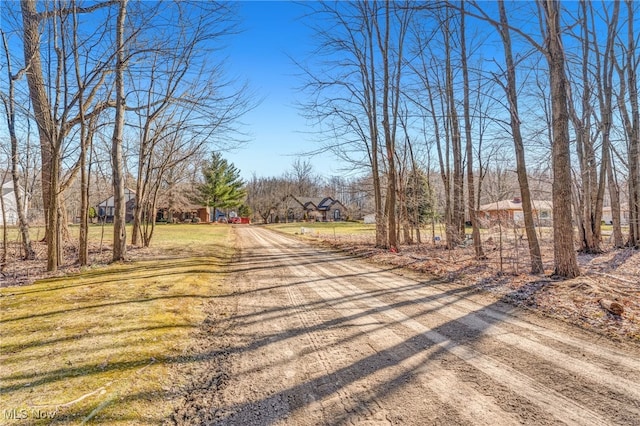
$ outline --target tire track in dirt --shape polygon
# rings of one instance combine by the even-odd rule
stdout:
[[[638,405],[640,398],[640,386],[638,386],[638,363],[636,359],[623,356],[608,349],[601,349],[601,344],[589,346],[588,342],[577,340],[525,322],[491,309],[484,309],[483,312],[500,320],[508,319],[511,324],[516,324],[528,330],[535,330],[547,336],[555,337],[558,341],[567,340],[572,344],[622,367],[622,374],[613,374],[610,368],[602,368],[592,362],[587,362],[537,342],[535,338],[529,338],[509,332],[484,320],[473,313],[480,307],[475,303],[464,300],[466,310],[460,309],[458,303],[447,306],[441,306],[448,300],[437,300],[441,307],[438,313],[467,327],[483,334],[483,338],[490,337],[512,350],[516,348],[533,358],[538,363],[554,364],[558,368],[545,370],[561,376],[566,375],[567,371],[583,379],[581,383],[592,389],[598,389],[583,403],[598,402],[604,406],[601,412],[613,414],[615,423],[626,422],[633,425],[640,416]],[[334,276],[341,273],[348,275],[363,270],[361,265],[356,269],[345,265],[351,264],[347,259],[332,264],[331,272],[321,266],[316,267],[327,276]],[[576,419],[575,411],[586,413],[591,411],[584,405],[568,404],[571,410],[562,409],[567,403],[562,395],[558,395],[561,403],[558,407],[560,413],[564,411],[565,421],[570,422]],[[577,417],[578,424],[590,420],[595,424],[603,424],[607,421],[592,412],[585,417]],[[425,297],[423,293],[414,290],[406,292],[405,296],[413,298]],[[334,279],[331,284],[345,288],[350,286],[339,279]],[[600,397],[600,393],[608,393],[607,398],[616,402],[612,404]],[[379,274],[372,280],[376,282],[383,281],[385,274]],[[360,289],[352,285],[348,294],[357,293]],[[625,369],[627,373],[636,372],[633,379],[625,378]],[[623,409],[616,410],[613,405],[624,405]],[[582,391],[581,386],[574,386],[578,394]],[[398,276],[390,276],[393,281],[397,280]],[[541,394],[548,393],[547,389],[542,389]],[[386,303],[382,302],[379,306],[386,307]],[[381,287],[390,284],[384,281]],[[342,272],[335,270],[341,266]]]
[[[501,354],[493,357],[495,361],[509,364],[509,358],[529,361],[519,363],[525,366],[521,372],[544,367],[547,376],[553,375],[566,378],[560,386],[551,378],[539,374],[540,382],[546,382],[547,388],[541,387],[538,393],[543,399],[545,407],[553,406],[545,395],[556,387],[563,391],[572,391],[573,397],[582,396],[582,405],[569,401],[562,395],[556,394],[559,404],[555,405],[565,422],[577,421],[578,425],[591,421],[591,424],[605,424],[612,421],[618,424],[637,424],[640,418],[638,403],[640,396],[638,370],[631,367],[637,363],[634,358],[622,358],[622,354],[615,354],[608,350],[590,352],[599,352],[601,356],[608,356],[630,367],[627,373],[633,373],[631,379],[626,378],[624,369],[616,374],[610,369],[600,367],[592,362],[587,362],[538,343],[532,338],[510,332],[497,325],[486,322],[472,311],[459,308],[460,303],[446,305],[445,300],[439,299],[432,303],[439,305],[437,315],[444,315],[447,321],[454,321],[456,325],[447,337],[454,335],[462,325],[480,335],[485,346],[493,347],[493,352]],[[388,309],[389,303],[373,299],[373,303],[367,303],[367,308],[374,307],[383,310],[385,314],[415,330],[422,328],[406,318],[390,314]],[[362,290],[338,279],[332,281],[332,285],[345,289],[349,295]],[[588,408],[595,403],[603,414],[612,416],[609,422]],[[410,291],[405,296],[419,300],[424,297],[424,292]],[[375,279],[368,281],[384,282],[385,277],[396,281],[398,277],[379,275]],[[447,341],[444,336],[430,334],[438,341]],[[528,382],[524,381],[513,388],[516,392]],[[344,266],[345,273],[353,272],[351,268]],[[511,322],[518,322],[522,325],[527,323],[512,318]],[[576,417],[576,413],[584,412],[586,416]],[[531,383],[532,388],[540,387],[538,383]],[[583,348],[590,342],[582,341]],[[530,395],[534,401],[541,398]],[[593,390],[590,394],[585,389]],[[572,408],[566,411],[565,406]],[[496,316],[497,312],[491,311]]]
[[[235,287],[231,298],[238,307],[229,319],[218,322],[234,335],[211,335],[212,342],[228,348],[224,385],[212,390],[216,420],[205,424],[361,424],[489,424],[640,424],[639,347],[632,345],[620,346],[593,335],[495,301],[460,284],[425,281],[419,276],[402,276],[374,265],[313,246],[259,227],[237,227],[242,256],[233,266],[228,284]]]

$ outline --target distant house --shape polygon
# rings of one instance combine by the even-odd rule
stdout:
[[[347,209],[341,202],[330,197],[300,197],[289,195],[280,203],[280,211],[284,213],[284,218],[280,218],[281,221],[301,221],[305,220],[312,221],[339,221],[347,219]]]
[[[2,198],[4,205],[4,218],[1,208],[0,211],[0,224],[5,223],[8,225],[16,225],[19,223],[16,196],[23,197],[23,207],[25,216],[26,216],[28,203],[26,202],[24,190],[19,186],[17,193],[14,189],[13,181],[10,180],[2,184]]]
[[[478,218],[482,226],[487,226],[498,221],[505,223],[512,223],[518,225],[524,225],[524,213],[522,207],[522,202],[520,198],[515,198],[512,200],[503,200],[482,205],[478,210],[479,214]],[[532,207],[534,219],[534,223],[539,226],[547,226],[551,224],[552,220],[552,212],[553,206],[551,201],[541,200],[532,200]]]
[[[99,219],[107,223],[112,223],[114,219],[114,197],[113,195],[95,206],[96,213]],[[125,187],[126,213],[125,218],[126,222],[130,222],[133,220],[133,216],[135,205],[136,194],[134,190]]]
[[[630,212],[628,206],[629,205],[624,204],[620,206],[620,215],[621,225],[629,225]],[[607,224],[613,224],[612,211],[611,206],[604,206],[602,213],[602,221]]]
[[[375,224],[376,222],[376,217],[375,213],[368,213],[370,214],[365,214],[363,218],[364,224]]]

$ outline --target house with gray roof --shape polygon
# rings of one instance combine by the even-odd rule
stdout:
[[[347,216],[347,209],[340,201],[330,197],[307,197],[287,195],[279,205],[281,214],[280,221],[294,222],[297,221],[324,221],[322,222],[346,220]]]

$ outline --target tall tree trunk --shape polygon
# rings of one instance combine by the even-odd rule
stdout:
[[[447,25],[444,29],[445,51],[446,79],[445,86],[449,128],[453,159],[453,187],[451,219],[451,228],[447,233],[448,240],[447,244],[450,249],[460,244],[465,235],[464,226],[464,173],[462,161],[462,152],[460,126],[454,94],[454,88],[451,39],[452,37],[452,17],[447,9]]]
[[[78,24],[77,13],[72,14],[74,31],[73,46],[74,66],[76,78],[76,82],[78,86],[80,129],[80,156],[79,160],[80,166],[80,183],[81,195],[79,236],[78,259],[80,266],[85,266],[89,264],[88,247],[88,230],[89,220],[88,216],[89,204],[89,172],[87,169],[87,150],[90,143],[90,133],[92,130],[92,125],[87,125],[83,107],[84,95],[84,86],[82,82],[81,67],[79,55],[78,38]],[[75,1],[73,5],[75,8]]]
[[[637,51],[637,47],[635,44],[637,35],[634,29],[634,2],[630,0],[626,0],[628,20],[627,27],[627,54],[626,63],[628,98],[631,110],[627,125],[629,169],[629,245],[633,247],[640,247],[640,109],[638,97],[638,72],[640,64],[640,56]]]
[[[4,32],[2,32],[3,45],[7,62],[7,79],[9,87],[8,98],[3,97],[3,100],[9,133],[11,146],[11,173],[16,201],[19,229],[23,247],[25,260],[30,260],[35,259],[35,252],[32,246],[29,233],[29,225],[25,215],[25,205],[26,201],[20,193],[19,175],[18,170],[18,140],[15,129],[15,110],[14,79],[17,77],[13,75],[11,63],[11,58],[7,41]],[[6,224],[3,224],[3,231],[6,233]],[[6,234],[2,242],[6,245]],[[3,203],[3,218],[5,218],[4,209]],[[6,255],[6,247],[3,255]]]
[[[115,75],[116,89],[116,110],[111,152],[113,169],[114,217],[113,252],[112,261],[124,261],[126,254],[126,210],[125,187],[123,156],[123,138],[125,106],[124,75],[126,65],[124,47],[124,34],[127,0],[120,0],[116,29],[116,44],[117,54]]]
[[[23,24],[23,45],[25,61],[25,66],[28,70],[27,77],[30,98],[39,134],[42,170],[41,174],[43,201],[46,223],[45,237],[47,244],[47,271],[56,271],[62,260],[60,240],[59,204],[60,170],[60,149],[58,133],[52,114],[51,104],[45,90],[47,86],[44,81],[40,46],[40,18],[36,9],[36,2],[32,0],[21,0],[21,8]]]
[[[382,94],[383,92],[382,108],[383,116],[382,125],[384,133],[387,162],[387,192],[386,201],[387,225],[387,235],[388,247],[392,250],[397,251],[398,247],[397,234],[397,216],[396,207],[397,185],[397,174],[395,162],[395,132],[392,126],[390,112],[391,107],[389,98],[391,89],[390,76],[389,52],[390,22],[390,4],[386,4],[385,9],[385,18],[384,37],[380,33],[381,29],[376,20],[376,30],[378,34],[379,46],[382,54],[383,80]]]
[[[594,142],[591,132],[591,118],[594,112],[592,105],[592,84],[589,67],[592,61],[589,54],[592,47],[588,22],[588,13],[586,1],[581,0],[579,4],[579,19],[581,31],[580,36],[582,50],[581,69],[581,109],[580,116],[573,106],[573,101],[571,95],[571,84],[567,80],[568,100],[568,107],[571,119],[576,132],[576,148],[580,173],[580,180],[576,186],[576,213],[581,251],[589,253],[601,253],[600,245],[602,200],[598,201],[599,190],[604,188],[603,181],[599,182]],[[594,49],[597,49],[597,41],[594,34]],[[596,57],[594,62],[599,62],[600,58]]]
[[[387,234],[387,224],[386,213],[383,201],[382,187],[379,158],[380,154],[377,110],[378,108],[375,58],[373,53],[374,49],[373,29],[371,19],[372,11],[368,8],[372,6],[364,1],[361,5],[363,15],[365,18],[365,32],[369,57],[363,59],[360,65],[366,102],[365,108],[368,122],[370,142],[370,161],[372,169],[372,177],[374,196],[374,203],[376,227],[376,247],[387,247],[388,243]]]
[[[602,212],[605,189],[607,185],[610,197],[613,227],[613,247],[622,247],[624,243],[621,227],[620,212],[620,198],[613,167],[611,152],[611,141],[610,137],[613,121],[613,72],[615,60],[614,42],[618,36],[617,32],[620,3],[615,1],[613,12],[607,24],[608,29],[606,47],[604,52],[600,56],[597,40],[594,44],[596,59],[596,81],[601,120],[600,125],[602,136],[600,178],[598,187],[596,211],[596,220],[599,224],[602,219]],[[593,18],[592,4],[589,4],[591,14]],[[601,231],[597,237],[601,240]]]
[[[444,206],[444,218],[446,227],[445,231],[447,234],[447,247],[450,249],[454,247],[450,244],[451,239],[447,230],[451,228],[451,177],[448,162],[445,162],[445,157],[443,153],[442,141],[439,124],[435,108],[434,95],[432,85],[429,79],[429,71],[425,66],[423,70],[426,89],[429,100],[429,109],[431,113],[431,118],[434,128],[434,136],[440,172],[440,176],[442,181],[445,195]],[[435,242],[435,217],[432,215],[432,242]],[[446,149],[448,153],[448,145]]]
[[[80,223],[79,236],[79,248],[78,259],[81,266],[89,265],[89,212],[91,161],[91,156],[87,159],[88,152],[92,145],[93,134],[95,127],[94,117],[86,124],[86,129],[82,129],[85,125],[81,125],[81,150],[80,157],[81,177],[80,181],[81,191]]]
[[[504,47],[507,70],[507,84],[505,89],[509,104],[510,118],[510,123],[516,156],[516,166],[522,204],[526,234],[528,243],[531,268],[531,274],[540,274],[544,272],[541,253],[537,235],[535,231],[531,194],[529,186],[525,155],[518,108],[516,73],[513,59],[510,32],[503,0],[498,2],[500,17],[500,32]]]
[[[475,190],[473,163],[473,146],[471,125],[469,76],[467,59],[465,18],[464,1],[460,1],[461,12],[460,21],[460,42],[464,92],[463,108],[466,144],[467,176],[467,204],[469,217],[472,228],[472,234],[475,256],[479,260],[487,259],[483,251],[478,222],[476,215]]]
[[[564,51],[561,41],[560,22],[560,3],[556,0],[541,0],[546,22],[546,54],[549,66],[549,74],[551,90],[553,139],[552,144],[552,167],[554,175],[552,184],[553,204],[554,259],[555,266],[554,275],[566,278],[572,278],[580,275],[574,244],[573,228],[571,207],[572,203],[571,194],[572,189],[571,178],[571,163],[569,133],[569,115],[567,103],[567,94]]]

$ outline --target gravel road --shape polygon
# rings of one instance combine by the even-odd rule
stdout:
[[[442,282],[347,257],[259,227],[235,227],[240,254],[232,265],[224,295],[213,302],[202,332],[201,358],[206,360],[206,367],[194,375],[193,385],[172,419],[175,424],[294,425],[390,425],[510,425],[515,424],[640,425],[640,346],[631,343],[618,343],[560,322],[513,307],[463,285]]]

